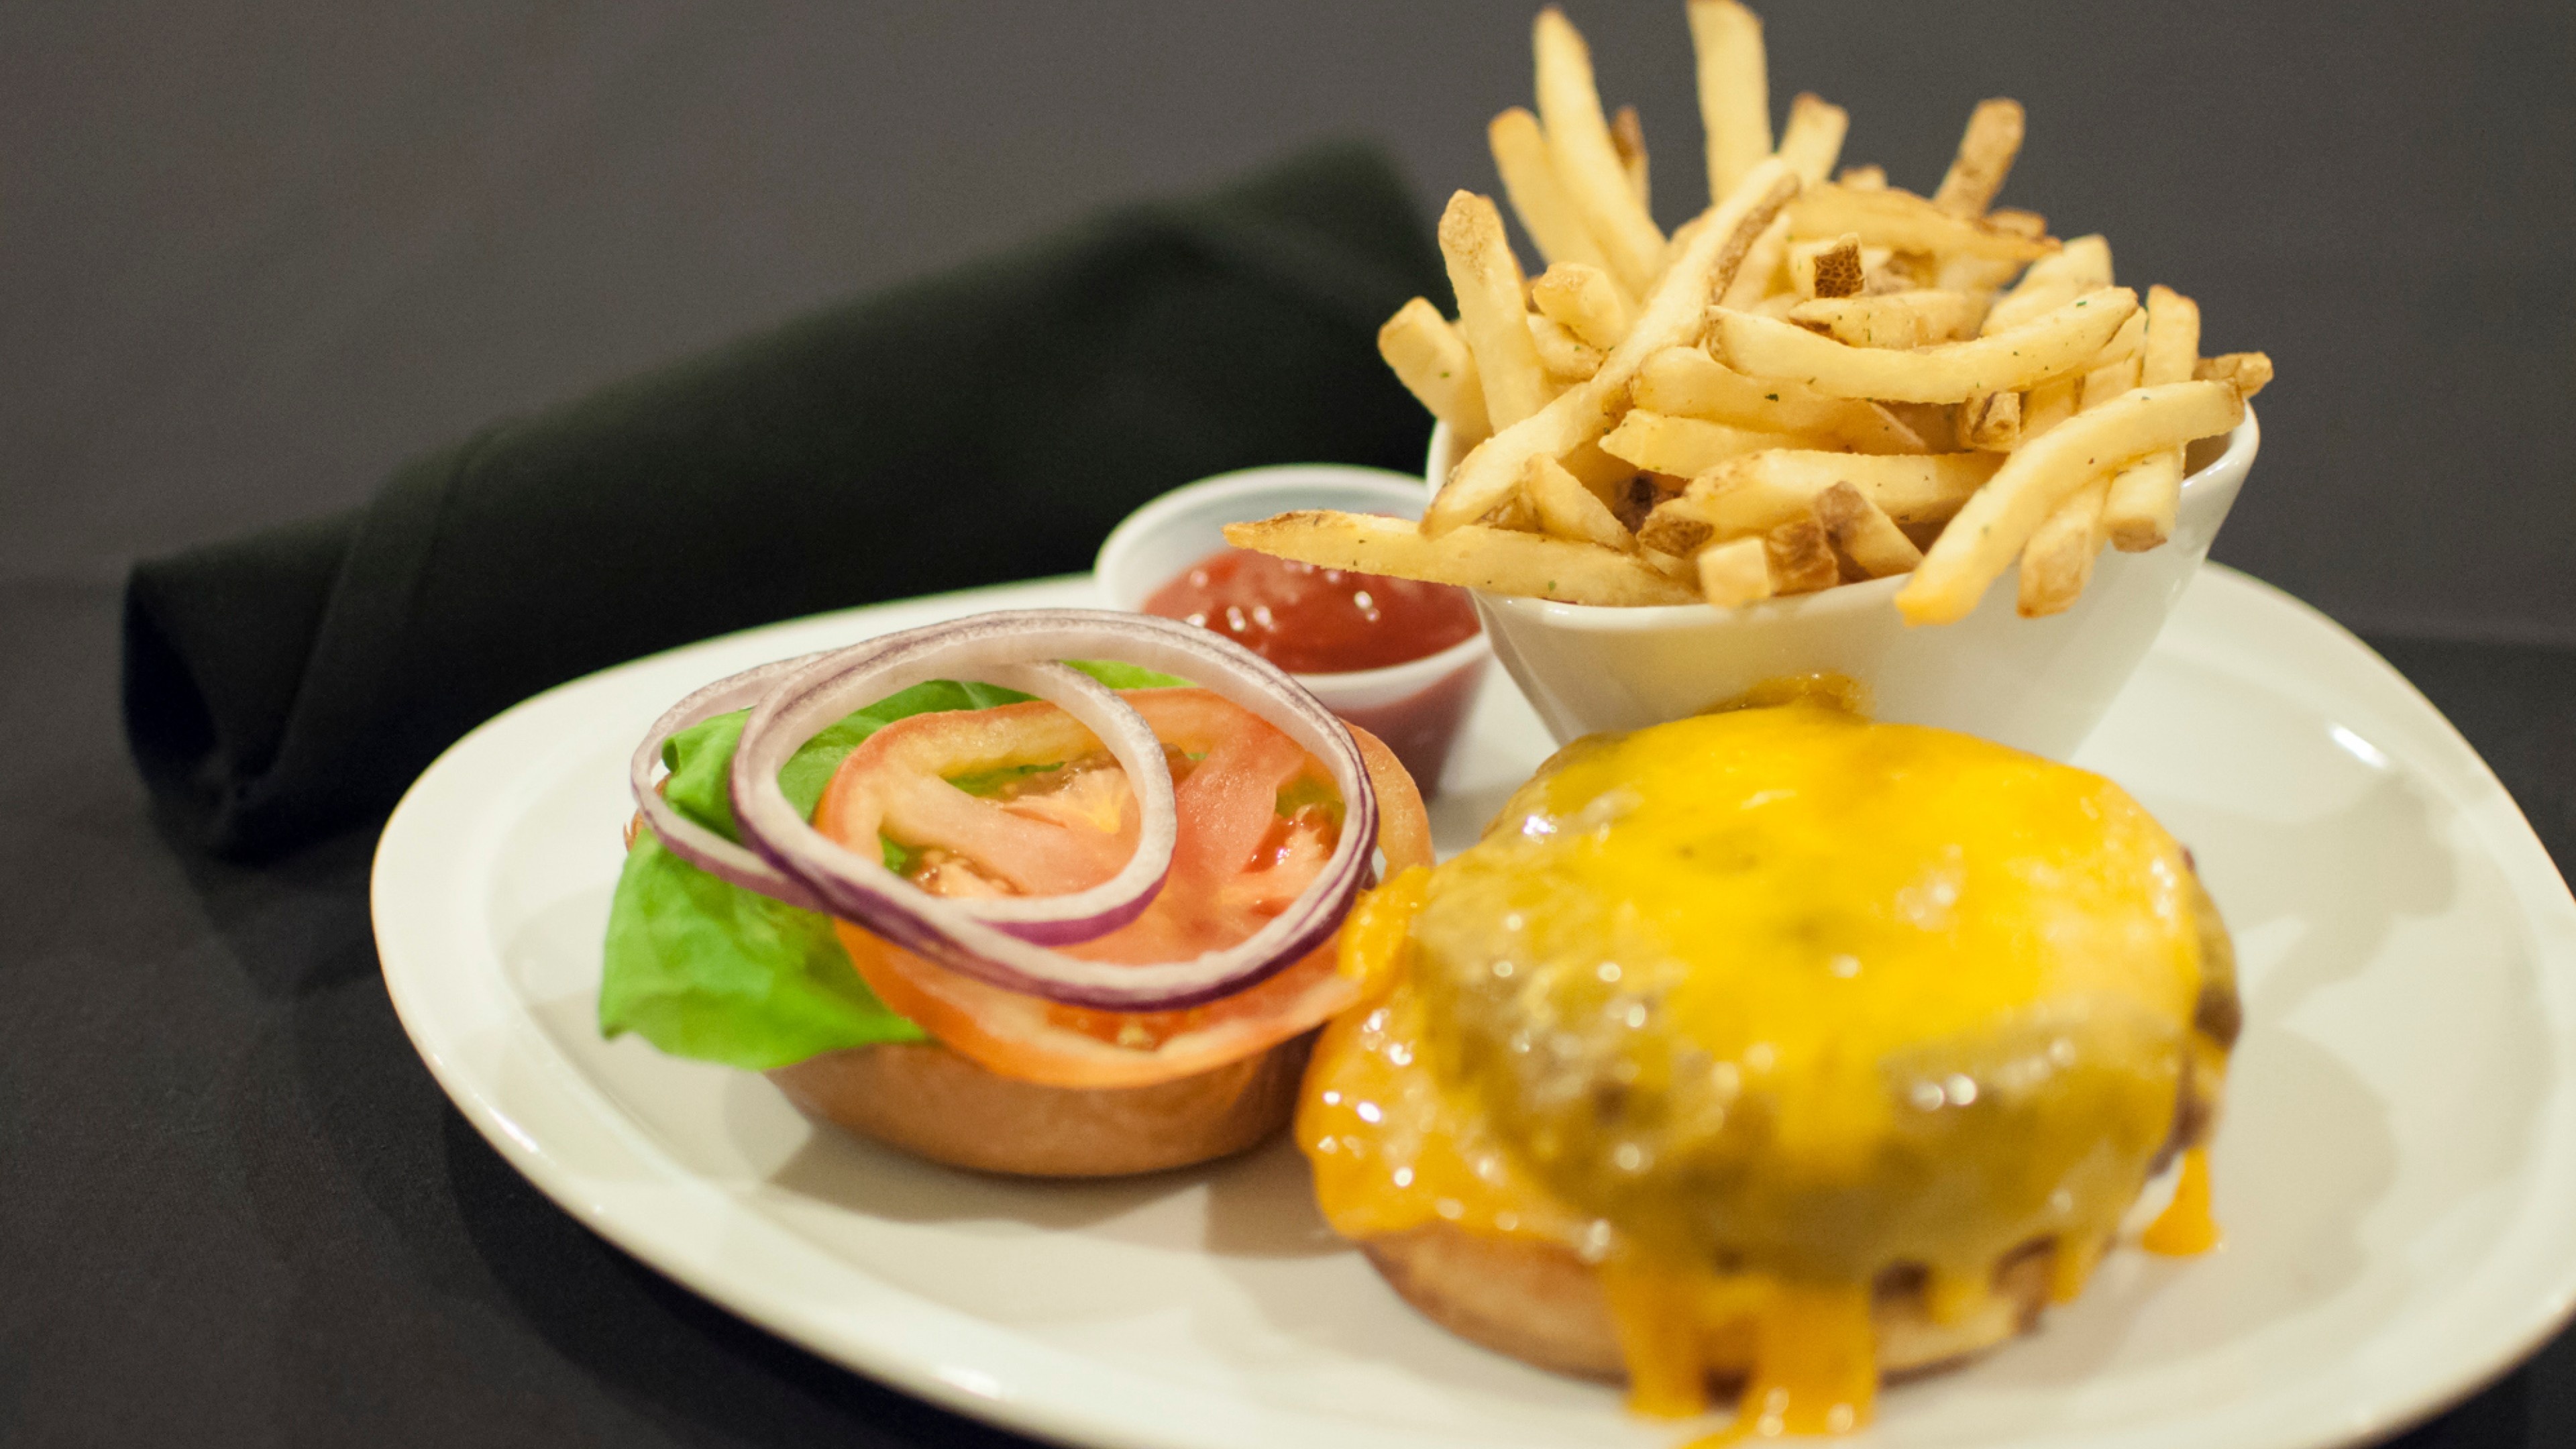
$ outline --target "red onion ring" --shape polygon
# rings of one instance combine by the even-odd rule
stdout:
[[[1079,892],[1041,897],[994,897],[950,902],[962,913],[1020,938],[1055,946],[1093,939],[1133,920],[1148,908],[1168,878],[1178,833],[1174,787],[1160,742],[1144,719],[1113,691],[1086,675],[1056,663],[1024,661],[986,669],[986,681],[1046,699],[1094,732],[1124,769],[1138,798],[1141,820],[1138,844],[1124,867],[1108,881]],[[858,667],[923,632],[916,632],[765,665],[717,682],[688,697],[658,720],[630,762],[630,785],[648,822],[674,854],[723,880],[803,908],[829,913],[830,907],[805,881],[681,814],[652,784],[652,769],[668,736],[712,716],[758,704],[801,669],[827,660]],[[915,679],[885,688],[886,695],[923,681]],[[820,730],[820,726],[798,739],[787,755]]]
[[[999,987],[1074,1005],[1126,1011],[1171,1010],[1220,998],[1268,977],[1319,947],[1337,930],[1364,878],[1377,842],[1377,804],[1363,758],[1348,728],[1284,672],[1221,635],[1175,620],[1095,609],[1000,612],[899,634],[807,661],[763,695],[743,729],[729,779],[734,812],[747,844],[777,870],[803,883],[827,910],[934,962]],[[932,896],[886,869],[881,861],[826,838],[784,797],[777,772],[803,743],[855,708],[930,678],[964,677],[1005,684],[1004,674],[1063,667],[1028,665],[1033,654],[1043,658],[1108,657],[1188,678],[1278,728],[1325,765],[1345,803],[1345,822],[1333,853],[1299,900],[1242,943],[1186,961],[1139,965],[1068,958],[980,917],[963,900]],[[1129,772],[1142,788],[1157,776],[1170,788],[1157,743],[1151,772]],[[1160,811],[1176,826],[1167,792]]]
[[[630,759],[630,790],[647,825],[671,852],[694,867],[734,885],[809,910],[823,912],[828,908],[806,885],[756,853],[685,816],[655,786],[655,773],[669,737],[712,717],[754,706],[788,676],[826,655],[813,653],[766,664],[716,681],[687,696],[657,719]]]

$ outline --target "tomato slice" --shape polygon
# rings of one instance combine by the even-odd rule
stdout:
[[[872,851],[880,833],[916,854],[912,879],[936,893],[1074,891],[1110,878],[1132,854],[1139,822],[1123,773],[1086,729],[1052,705],[1036,702],[988,710],[917,715],[882,729],[845,760],[816,812],[815,827],[849,847]],[[1196,689],[1122,691],[1175,757],[1178,836],[1171,879],[1144,914],[1116,931],[1066,950],[1089,959],[1142,963],[1184,959],[1244,941],[1312,883],[1339,832],[1337,813],[1317,803],[1280,814],[1282,792],[1329,780],[1322,767],[1277,729],[1221,697]],[[1357,985],[1339,972],[1330,942],[1267,980],[1221,1000],[1167,1012],[1113,1012],[1068,1006],[964,977],[842,921],[836,930],[861,974],[884,1001],[963,1055],[1002,1075],[1063,1087],[1139,1086],[1210,1070],[1298,1035],[1355,1002]],[[1380,804],[1380,848],[1392,870],[1432,862],[1429,828],[1416,787],[1380,741],[1354,728]],[[1027,786],[977,796],[951,780],[1021,771]]]

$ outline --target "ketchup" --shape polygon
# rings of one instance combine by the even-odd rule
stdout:
[[[1427,657],[1473,636],[1479,627],[1472,603],[1461,588],[1330,569],[1227,547],[1204,558],[1154,592],[1143,604],[1144,613],[1179,619],[1218,631],[1292,673],[1332,673],[1385,667]]]

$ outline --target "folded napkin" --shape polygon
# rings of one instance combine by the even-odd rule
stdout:
[[[859,603],[1086,568],[1106,531],[1147,498],[1204,475],[1261,463],[1324,460],[1419,468],[1427,423],[1374,354],[1376,326],[1411,294],[1443,295],[1440,262],[1402,184],[1375,150],[1334,145],[1195,200],[1120,209],[1017,252],[825,311],[532,417],[508,421],[399,469],[364,508],[137,565],[126,591],[124,698],[128,740],[146,781],[182,827],[225,854],[255,855],[295,845],[384,810],[441,749],[491,714],[550,685],[635,656],[746,626]]]

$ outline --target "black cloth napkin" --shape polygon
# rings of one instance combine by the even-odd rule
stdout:
[[[1445,295],[1439,259],[1399,177],[1374,149],[1342,144],[1313,150],[1199,199],[1121,209],[1008,255],[831,309],[530,417],[504,422],[399,469],[364,508],[137,565],[125,597],[123,701],[130,748],[149,786],[182,828],[223,853],[255,856],[294,846],[384,810],[441,749],[491,714],[550,685],[635,656],[730,630],[857,603],[1084,569],[1105,532],[1142,501],[1204,475],[1266,462],[1341,461],[1418,469],[1428,421],[1374,355],[1376,327],[1411,294]]]

